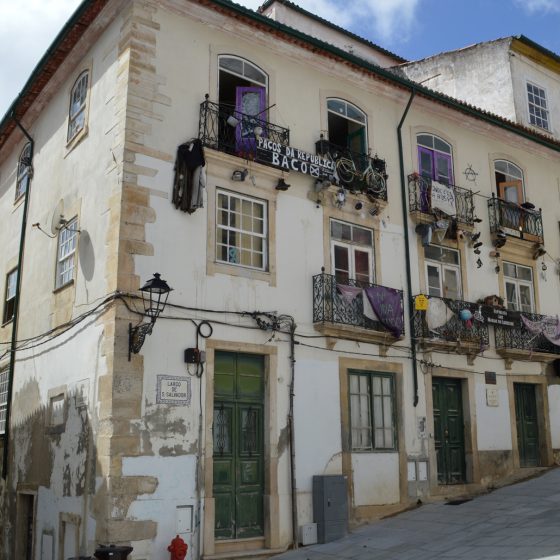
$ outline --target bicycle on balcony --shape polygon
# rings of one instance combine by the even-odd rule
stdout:
[[[350,185],[356,181],[365,184],[368,190],[371,190],[375,194],[379,194],[384,192],[386,188],[386,182],[385,177],[372,166],[372,160],[368,151],[367,161],[368,163],[363,172],[357,169],[355,162],[352,158],[341,155],[337,158],[333,158],[336,168],[336,175],[340,182],[346,185]]]

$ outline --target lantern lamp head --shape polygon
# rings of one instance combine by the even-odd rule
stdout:
[[[162,280],[159,273],[155,273],[153,278],[149,279],[140,289],[144,310],[144,315],[150,317],[150,323],[141,322],[134,327],[129,322],[128,359],[130,362],[132,353],[137,354],[143,346],[146,336],[151,335],[155,322],[165,308],[169,294],[172,289],[165,280]]]

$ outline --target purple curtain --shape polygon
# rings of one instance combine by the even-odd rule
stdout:
[[[404,331],[402,292],[395,289],[382,286],[374,286],[363,289],[373,309],[382,325],[397,338],[401,337]]]

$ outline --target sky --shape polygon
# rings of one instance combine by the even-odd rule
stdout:
[[[478,42],[514,35],[522,34],[552,51],[560,54],[560,0],[300,0],[296,3],[303,8],[355,33],[409,60],[418,59],[444,51],[458,49]],[[32,72],[35,66],[78,5],[81,0],[0,0],[0,117],[4,115]],[[265,0],[237,0],[244,6],[255,9]]]

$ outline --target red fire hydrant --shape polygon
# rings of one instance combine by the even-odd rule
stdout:
[[[172,554],[170,560],[185,560],[187,554],[188,546],[182,538],[177,535],[171,542],[172,543],[168,546],[168,550]]]

